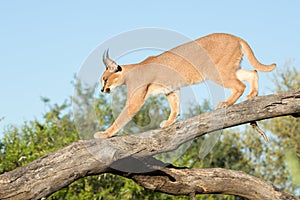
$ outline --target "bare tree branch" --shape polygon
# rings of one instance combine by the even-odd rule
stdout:
[[[284,192],[280,191],[273,186],[257,178],[240,171],[236,171],[218,168],[204,169],[184,169],[164,168],[163,171],[174,179],[173,181],[165,175],[158,176],[136,175],[131,178],[136,181],[136,182],[146,188],[167,193],[179,195],[211,194],[229,194],[244,197],[248,199],[259,200],[278,200],[297,199],[291,195]]]
[[[255,121],[287,115],[300,116],[300,88],[293,91],[272,95],[258,97],[232,106],[226,109],[220,109],[176,123],[168,128],[148,131],[143,133],[106,139],[78,141],[64,148],[42,157],[24,166],[0,175],[0,199],[39,199],[46,197],[82,177],[109,172],[122,175],[131,178],[144,187],[172,194],[190,195],[193,199],[195,194],[217,193],[238,195],[252,199],[297,199],[297,198],[278,190],[268,183],[241,172],[222,169],[177,169],[173,167],[169,167],[158,161],[154,160],[151,156],[178,148],[181,144],[210,132]]]

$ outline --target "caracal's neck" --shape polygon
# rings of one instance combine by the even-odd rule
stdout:
[[[122,69],[122,77],[123,75],[122,85],[124,85],[125,84],[128,88],[128,80],[127,80],[129,77],[129,73],[127,72],[129,72],[135,68],[136,68],[140,65],[138,64],[128,64],[126,65],[120,65]]]
[[[139,83],[140,84],[144,82],[147,76],[146,74],[143,74],[143,70],[139,70],[139,69],[144,67],[144,64],[142,63],[137,63],[135,64],[121,65],[123,74],[122,75],[123,77],[122,84],[126,86],[127,90],[127,94],[130,95],[138,88],[140,87]]]
[[[127,72],[133,69],[134,68],[138,67],[139,65],[139,63],[135,64],[133,64],[121,65],[123,71],[124,69],[124,72]]]

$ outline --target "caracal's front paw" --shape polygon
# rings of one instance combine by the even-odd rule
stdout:
[[[162,128],[166,127],[166,120],[163,120],[160,124],[160,128]]]
[[[107,138],[110,136],[108,135],[104,132],[97,132],[94,134],[94,138],[98,139]]]
[[[174,122],[171,122],[167,120],[163,120],[160,124],[161,129],[162,128],[172,125]]]
[[[254,91],[255,92],[251,92],[248,96],[247,94],[247,98],[248,100],[256,96],[258,96],[258,93]]]
[[[221,102],[217,104],[216,109],[223,108],[225,108],[229,106],[227,102],[225,101],[226,102]]]

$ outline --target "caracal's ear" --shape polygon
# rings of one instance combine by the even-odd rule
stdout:
[[[108,51],[109,51],[108,49],[104,52],[103,57],[103,63],[105,64],[106,68],[106,70],[109,70],[111,72],[121,71],[122,69],[121,70],[119,65],[117,65],[117,64],[114,60],[110,59],[109,56]]]

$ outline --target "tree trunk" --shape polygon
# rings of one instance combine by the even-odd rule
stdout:
[[[210,194],[214,193],[231,194],[252,199],[298,199],[290,195],[280,191],[270,184],[242,172],[222,169],[179,169],[165,164],[152,158],[153,155],[174,150],[184,143],[210,132],[255,121],[287,115],[300,116],[300,89],[293,91],[272,95],[257,97],[230,107],[216,110],[182,121],[163,129],[147,131],[143,133],[106,139],[95,139],[75,142],[64,148],[42,157],[24,166],[0,175],[0,199],[40,199],[48,196],[82,177],[105,173],[114,173],[133,179],[139,184],[146,188],[176,195],[190,195],[193,199],[196,194]]]

